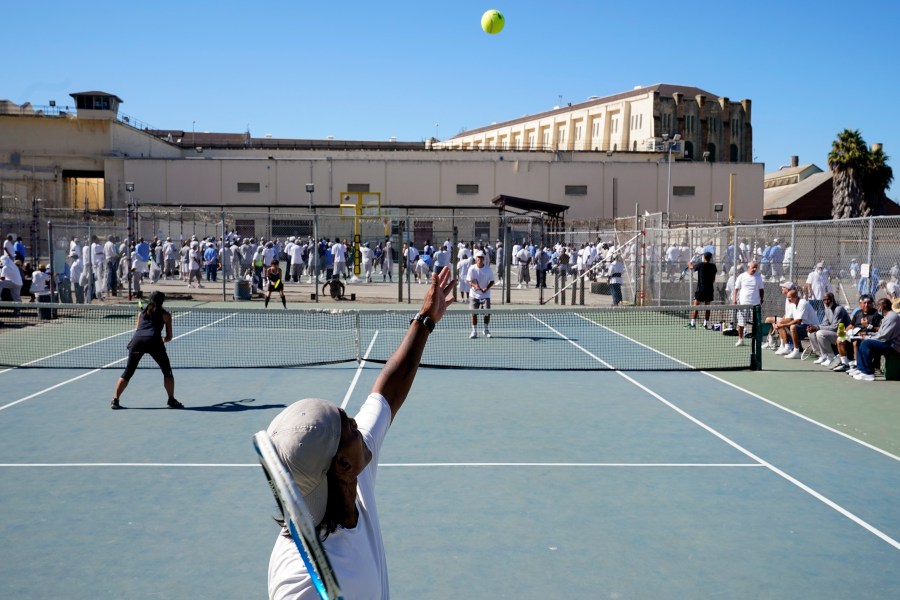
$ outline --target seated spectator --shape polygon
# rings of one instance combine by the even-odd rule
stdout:
[[[792,306],[792,309],[788,316],[789,320],[785,322],[782,328],[789,330],[794,349],[789,353],[783,356],[787,359],[800,359],[802,352],[802,340],[808,338],[808,326],[819,326],[819,321],[816,310],[810,301],[801,298],[797,290],[794,289],[787,292],[787,298]]]
[[[807,329],[809,336],[809,341],[812,348],[820,357],[814,363],[826,366],[837,366],[831,362],[840,360],[836,358],[833,348],[837,343],[837,332],[839,324],[844,324],[845,328],[850,325],[850,318],[845,308],[837,303],[833,293],[827,292],[823,299],[825,315],[820,325],[810,325]]]
[[[856,345],[862,338],[857,334],[862,331],[874,332],[880,324],[882,316],[875,308],[873,298],[867,294],[863,294],[859,300],[859,309],[851,315],[851,326],[848,332],[849,340],[839,340],[837,345],[841,362],[831,369],[837,372],[846,372],[857,366],[855,362],[849,359],[855,356]]]
[[[877,332],[871,334],[864,331],[860,333],[862,340],[858,346],[857,361],[857,369],[849,371],[857,381],[874,381],[874,366],[880,363],[881,356],[900,353],[900,313],[900,300],[896,299],[892,302],[885,298],[878,301],[877,307],[882,317],[881,323]]]
[[[770,335],[767,341],[766,347],[776,351],[777,355],[785,355],[793,350],[793,343],[789,335],[789,327],[790,315],[793,309],[793,305],[787,298],[788,293],[792,290],[796,290],[795,284],[789,281],[781,282],[780,289],[781,293],[785,296],[784,307],[784,312],[782,316],[769,316],[765,318],[765,322],[771,325]],[[776,338],[780,339],[780,344],[776,342]]]

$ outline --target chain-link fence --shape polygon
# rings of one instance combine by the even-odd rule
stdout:
[[[793,281],[804,295],[808,293],[807,285],[820,262],[839,302],[853,308],[861,294],[868,293],[877,297],[897,297],[900,286],[900,217],[876,217],[833,221],[679,228],[646,228],[646,252],[650,262],[644,289],[646,303],[652,305],[681,305],[692,300],[697,283],[688,267],[691,262],[698,261],[704,251],[711,251],[719,269],[715,299],[722,302],[730,301],[729,278],[741,272],[752,259],[758,262],[760,272],[767,284],[764,307],[766,314],[782,314],[784,298],[779,291],[781,282]]]
[[[714,301],[730,302],[729,278],[739,273],[750,260],[756,260],[767,283],[765,313],[782,311],[781,281],[794,281],[802,291],[810,274],[821,261],[840,302],[855,307],[859,294],[895,295],[900,281],[900,217],[883,217],[830,221],[767,224],[667,226],[663,214],[644,214],[607,221],[596,220],[568,223],[544,215],[500,213],[495,209],[469,210],[430,208],[383,208],[379,216],[340,216],[334,208],[288,208],[135,206],[129,218],[129,209],[89,211],[45,208],[39,203],[6,198],[0,206],[0,227],[5,235],[10,233],[23,237],[30,263],[48,263],[53,248],[53,272],[64,273],[73,239],[82,247],[96,239],[101,245],[110,239],[120,243],[130,238],[165,241],[168,237],[179,246],[193,239],[249,238],[256,240],[320,239],[345,241],[351,252],[349,264],[360,274],[360,248],[367,242],[372,249],[391,241],[396,261],[406,243],[421,250],[427,245],[437,247],[450,243],[452,262],[456,263],[459,244],[484,248],[500,279],[516,281],[517,261],[501,250],[523,245],[553,249],[565,245],[574,256],[583,246],[607,244],[618,249],[624,262],[622,291],[625,302],[642,305],[683,305],[692,302],[697,283],[688,265],[710,250],[719,269]],[[585,288],[604,297],[594,304],[610,303],[604,277],[592,273]],[[580,275],[571,267],[562,279],[548,274],[548,297]],[[502,256],[507,260],[503,270],[497,263]]]

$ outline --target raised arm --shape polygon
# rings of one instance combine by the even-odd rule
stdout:
[[[417,372],[423,351],[430,332],[423,322],[413,321],[400,345],[380,373],[371,391],[382,395],[387,401],[391,409],[393,419],[406,399]],[[439,322],[449,305],[454,301],[453,292],[454,281],[449,268],[445,266],[440,273],[433,274],[431,284],[427,291],[419,315],[426,317],[435,323]]]

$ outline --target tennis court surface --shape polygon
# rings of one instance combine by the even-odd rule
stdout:
[[[762,372],[750,370],[754,351],[715,331],[686,331],[671,312],[650,323],[672,335],[651,337],[642,324],[571,311],[565,316],[493,311],[492,338],[469,339],[468,311],[454,310],[435,331],[432,360],[454,363],[462,369],[423,368],[384,445],[378,477],[378,499],[394,598],[898,598],[900,591],[900,460],[892,446],[898,412],[883,396],[896,394],[895,382],[862,383],[765,356]],[[0,504],[0,534],[5,542],[0,569],[0,596],[12,598],[265,598],[268,556],[278,531],[271,518],[276,511],[250,441],[286,405],[302,397],[323,397],[355,412],[373,384],[384,358],[396,347],[407,314],[331,327],[310,325],[309,315],[281,314],[288,326],[249,325],[222,337],[204,337],[220,314],[175,316],[175,335],[194,342],[184,358],[173,342],[173,362],[190,359],[206,368],[176,367],[176,395],[188,408],[167,411],[159,371],[140,368],[122,399],[125,410],[109,411],[110,394],[124,362],[97,369],[122,358],[134,314],[103,319],[127,324],[119,331],[77,326],[78,334],[49,336],[30,361],[79,354],[104,363],[76,368],[11,368],[0,371]],[[245,365],[283,365],[292,352],[327,363],[299,368],[213,368],[230,360]],[[878,439],[845,424],[858,417],[831,409],[841,402],[883,426]],[[0,330],[3,347],[44,327],[39,325]],[[363,364],[343,358],[345,340],[352,337]],[[118,334],[109,356],[95,342]]]

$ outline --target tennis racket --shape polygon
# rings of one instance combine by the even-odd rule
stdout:
[[[299,489],[290,473],[279,457],[273,443],[266,431],[260,431],[253,436],[253,443],[259,460],[284,521],[299,552],[314,585],[322,600],[338,600],[343,599],[334,571],[317,535],[314,524]]]

